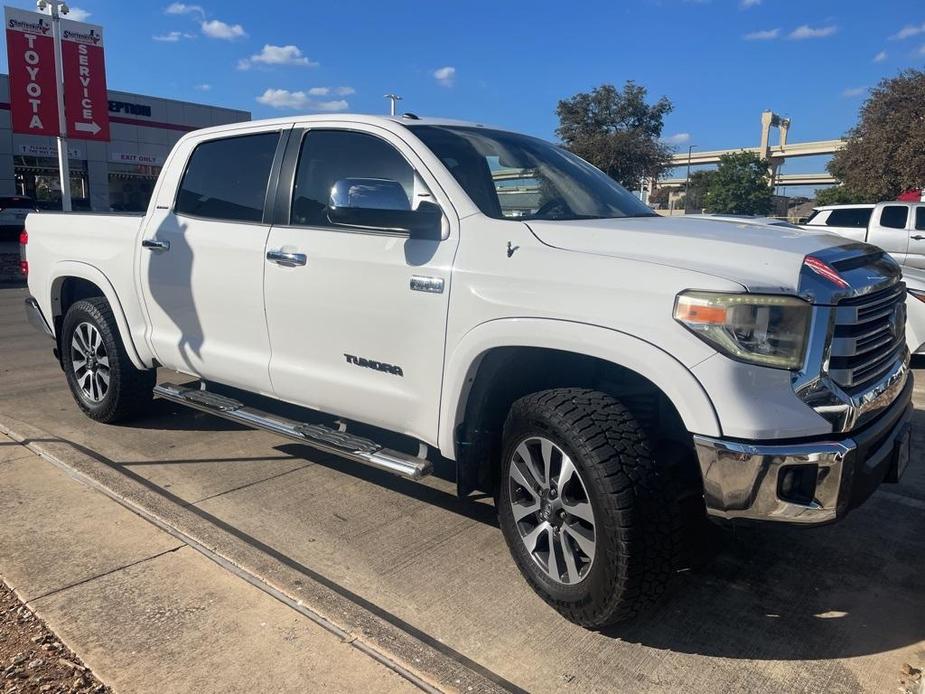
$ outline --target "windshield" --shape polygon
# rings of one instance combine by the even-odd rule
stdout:
[[[566,150],[539,139],[513,133],[475,127],[418,125],[409,127],[440,159],[483,213],[496,219],[543,220],[564,220],[658,216],[635,196],[599,170]]]

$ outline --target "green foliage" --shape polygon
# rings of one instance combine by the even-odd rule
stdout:
[[[711,183],[717,172],[713,170],[702,170],[691,173],[688,189],[685,193],[684,199],[680,201],[679,206],[693,213],[698,213],[706,208],[706,195]]]
[[[841,204],[850,204],[876,202],[871,196],[866,196],[850,189],[846,186],[841,185],[817,190],[815,194],[815,202],[817,206]]]
[[[861,108],[857,126],[849,132],[846,146],[835,154],[827,167],[830,173],[838,179],[859,199],[874,202],[893,199],[908,189],[925,187],[925,72],[911,69],[901,72],[897,77],[884,79],[874,88]]]
[[[658,176],[670,163],[672,149],[660,141],[664,116],[674,108],[665,96],[650,106],[646,101],[647,89],[628,80],[620,92],[614,85],[604,84],[587,93],[580,93],[558,102],[557,113],[560,122],[556,134],[568,149],[596,166],[630,190],[636,190],[644,178]]]
[[[710,212],[729,214],[766,215],[770,212],[772,204],[772,192],[769,185],[768,162],[752,152],[744,151],[721,156],[719,166],[710,176],[703,206]]]

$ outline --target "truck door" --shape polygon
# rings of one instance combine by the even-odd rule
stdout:
[[[349,130],[332,127],[293,131],[280,176],[277,207],[278,221],[270,231],[265,264],[266,316],[272,352],[270,374],[276,397],[432,441],[436,436],[443,367],[448,301],[458,222],[452,207],[411,147],[392,132],[376,127],[351,124]],[[388,210],[415,210],[422,200],[437,203],[443,210],[443,239],[417,239],[388,227]],[[361,227],[332,223],[329,212],[332,190],[349,188],[368,221]]]
[[[268,371],[269,347],[263,303],[264,255],[270,220],[264,218],[270,181],[282,133],[277,129],[246,129],[231,136],[192,139],[181,146],[164,169],[166,179],[158,187],[156,203],[142,232],[139,268],[140,283],[149,319],[149,341],[160,363],[170,368],[261,393],[271,393]]]
[[[910,240],[909,219],[909,205],[900,203],[894,204],[884,204],[877,207],[871,217],[867,240],[868,243],[878,246],[889,253],[901,264],[905,264]]]
[[[913,212],[912,229],[907,253],[906,266],[925,269],[925,205],[913,205]]]

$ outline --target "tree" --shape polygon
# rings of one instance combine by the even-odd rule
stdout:
[[[772,192],[769,185],[768,162],[754,153],[742,151],[721,156],[718,168],[712,172],[704,201],[706,210],[716,213],[762,215],[770,213],[772,202]]]
[[[556,134],[568,149],[596,166],[630,190],[637,189],[645,178],[656,177],[670,165],[672,149],[660,140],[664,116],[673,110],[671,102],[664,96],[651,105],[646,102],[647,89],[628,80],[620,92],[614,85],[604,84],[587,93],[580,93],[558,102],[557,113],[560,122]]]
[[[893,199],[907,189],[925,187],[925,72],[913,69],[901,71],[897,77],[884,79],[874,88],[861,108],[857,126],[849,132],[845,147],[835,153],[827,168],[830,173],[844,183],[845,188],[863,200],[874,201]]]
[[[840,204],[846,204],[876,202],[874,198],[859,193],[843,185],[839,185],[824,189],[817,190],[815,194],[815,201],[817,206]]]
[[[682,207],[687,211],[700,213],[706,206],[706,195],[716,171],[712,170],[691,172],[688,188],[685,192],[684,196],[677,206]]]

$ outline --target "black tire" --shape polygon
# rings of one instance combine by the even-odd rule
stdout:
[[[567,619],[585,627],[599,628],[632,618],[658,600],[675,574],[681,539],[680,515],[673,480],[656,466],[646,434],[628,409],[608,394],[586,389],[554,389],[525,396],[514,403],[504,426],[499,515],[502,530],[518,568],[537,593]],[[518,445],[537,436],[547,439],[569,457],[579,473],[594,515],[595,553],[583,579],[569,585],[554,580],[541,569],[525,545],[515,521],[508,475]]]
[[[90,418],[103,423],[113,423],[134,417],[145,411],[152,400],[152,392],[156,377],[156,370],[139,370],[133,365],[126,352],[111,309],[105,298],[95,297],[74,302],[63,319],[60,347],[62,363],[71,392],[80,409]],[[108,374],[109,382],[105,392],[98,401],[87,395],[79,383],[74,367],[75,352],[72,346],[75,330],[85,324],[90,324],[98,331],[109,365]]]

